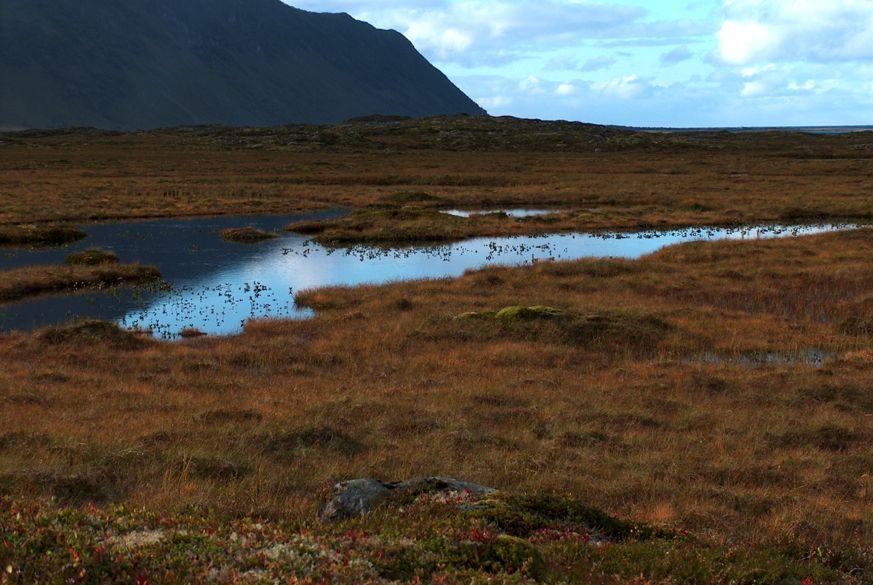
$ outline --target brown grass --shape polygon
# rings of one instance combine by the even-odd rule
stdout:
[[[31,246],[36,247],[61,245],[77,241],[86,237],[86,233],[76,228],[50,225],[8,225],[4,226],[0,225],[0,246]]]
[[[277,234],[269,232],[252,227],[245,227],[241,228],[229,228],[221,231],[220,236],[227,241],[241,243],[255,243],[271,239],[276,238]]]
[[[118,256],[114,252],[94,248],[83,251],[72,253],[67,257],[65,263],[69,265],[73,265],[96,266],[108,264],[117,264],[119,260]]]
[[[92,265],[75,262],[66,266],[39,266],[3,271],[0,281],[0,302],[7,302],[38,295],[54,293],[71,293],[84,290],[91,290],[124,285],[144,284],[158,280],[161,275],[155,268],[136,264],[124,265],[101,263]]]
[[[117,333],[78,333],[0,336],[0,408],[0,491],[52,495],[64,502],[119,502],[165,512],[199,504],[225,513],[300,520],[312,517],[319,490],[333,480],[364,476],[394,479],[433,474],[455,476],[514,491],[571,493],[622,518],[691,530],[732,546],[780,545],[869,567],[871,512],[873,345],[867,331],[844,328],[847,319],[868,317],[866,300],[873,285],[873,239],[869,230],[796,239],[691,244],[669,249],[639,261],[606,260],[540,264],[532,268],[490,268],[455,280],[307,292],[299,300],[320,309],[316,319],[302,322],[265,321],[250,324],[241,337],[175,344],[117,339]],[[754,367],[735,358],[755,352],[794,354],[816,347],[834,356],[820,369],[801,364]],[[554,307],[572,319],[455,320],[459,314],[540,305]],[[723,363],[702,359],[707,353],[725,358]]]
[[[523,131],[507,121],[461,121],[400,125],[339,127],[332,129],[207,130],[107,135],[70,132],[0,136],[0,224],[208,214],[286,213],[332,207],[360,208],[388,203],[408,207],[412,202],[397,195],[425,191],[441,206],[461,208],[544,207],[566,212],[560,219],[534,218],[522,222],[492,217],[453,222],[468,234],[522,233],[561,229],[606,229],[724,223],[798,222],[871,218],[873,211],[870,138],[867,134],[833,137],[786,135],[658,135],[639,140],[609,142],[607,130],[547,124]],[[330,147],[318,138],[325,133],[349,137]]]

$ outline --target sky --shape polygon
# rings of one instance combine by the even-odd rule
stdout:
[[[346,12],[378,27],[398,30],[462,89],[491,114],[624,125],[686,127],[753,126],[873,125],[873,0],[283,0],[299,8],[322,12]]]

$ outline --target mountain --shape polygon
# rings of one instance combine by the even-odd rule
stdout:
[[[216,123],[237,126],[267,126],[291,123],[333,123],[358,116],[381,115],[418,117],[462,113],[477,115],[485,112],[433,66],[398,32],[377,29],[346,14],[313,13],[293,8],[277,0],[0,0],[0,128],[46,128],[85,126],[112,129],[136,129]]]

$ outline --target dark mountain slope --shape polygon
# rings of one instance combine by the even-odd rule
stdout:
[[[0,0],[0,127],[40,127],[89,126],[124,129],[212,123],[259,126],[297,122],[330,123],[368,114],[420,116],[483,112],[397,32],[380,30],[343,14],[320,14],[294,9],[276,0]]]

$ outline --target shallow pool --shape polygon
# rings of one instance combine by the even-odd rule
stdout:
[[[37,298],[0,306],[0,331],[31,330],[45,325],[62,323],[74,317],[101,318],[124,326],[151,329],[158,338],[173,339],[185,328],[193,327],[212,335],[237,334],[248,319],[269,317],[307,318],[312,311],[295,306],[294,293],[317,287],[461,276],[465,271],[491,265],[521,265],[546,260],[564,260],[591,257],[637,258],[669,245],[696,240],[776,238],[812,234],[852,227],[827,225],[812,227],[789,226],[743,229],[703,229],[615,234],[571,234],[502,238],[480,238],[446,245],[390,250],[368,247],[326,249],[304,236],[281,232],[283,226],[295,221],[339,216],[337,211],[304,216],[255,216],[139,221],[85,226],[88,238],[69,247],[41,250],[0,249],[0,270],[36,264],[61,264],[70,252],[95,246],[116,252],[123,263],[137,262],[158,267],[168,287],[152,287]],[[252,245],[224,242],[218,234],[223,228],[249,225],[281,234],[279,238]]]
[[[469,218],[480,215],[503,215],[514,218],[522,218],[543,216],[557,214],[561,212],[556,210],[534,209],[505,209],[483,210],[472,211],[466,210],[451,209],[441,211],[445,214],[463,218]]]

